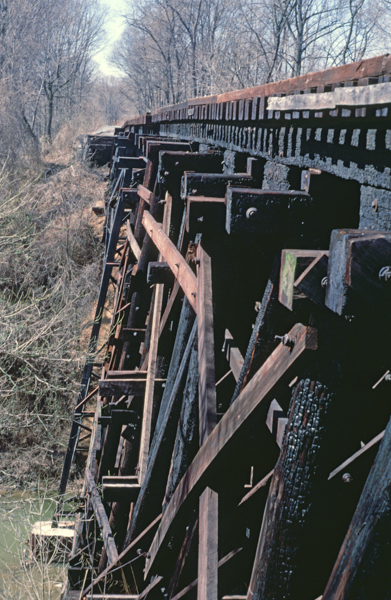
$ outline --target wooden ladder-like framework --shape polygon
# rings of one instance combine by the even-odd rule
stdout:
[[[89,450],[69,574],[67,598],[249,600],[288,598],[292,600],[388,598],[391,590],[387,566],[390,557],[389,531],[391,527],[391,432],[389,420],[391,228],[358,229],[357,198],[346,196],[346,182],[341,181],[341,196],[334,179],[304,163],[297,189],[270,180],[266,158],[225,146],[223,126],[219,144],[203,144],[200,137],[182,136],[136,121],[127,123],[114,138],[111,193],[106,206],[105,260],[91,347],[76,408],[60,491],[64,494],[74,455]],[[113,285],[110,331],[105,359],[96,373],[94,354],[110,281]],[[83,418],[94,415],[88,435],[80,439]],[[182,118],[169,110],[158,113],[168,123]],[[274,105],[280,110],[291,110],[295,100]],[[321,97],[311,110],[320,110],[325,94]],[[385,104],[377,95],[370,105]]]

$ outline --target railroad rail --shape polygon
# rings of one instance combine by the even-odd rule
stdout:
[[[221,95],[195,99],[129,120],[114,133],[110,172],[111,186],[106,205],[105,258],[89,356],[84,371],[60,487],[64,494],[72,463],[80,452],[88,455],[65,598],[244,600],[355,600],[390,598],[389,578],[391,511],[391,426],[389,422],[391,257],[391,57],[387,55],[301,77]],[[111,323],[104,363],[93,363],[102,316],[108,308],[108,286],[112,285]]]

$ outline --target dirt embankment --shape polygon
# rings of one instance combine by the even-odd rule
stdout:
[[[92,206],[103,206],[107,183],[103,182],[108,168],[92,169],[82,163],[74,161],[64,164],[56,157],[44,165],[44,174],[15,195],[15,187],[6,176],[0,177],[0,447],[0,488],[34,487],[39,479],[57,485],[66,448],[72,411],[77,393],[100,279],[101,267],[103,217],[97,217],[92,210]]]

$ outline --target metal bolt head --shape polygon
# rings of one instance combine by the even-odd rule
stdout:
[[[323,277],[321,281],[321,286],[322,288],[326,288],[327,284],[328,284],[328,280],[327,276],[325,277]]]
[[[344,473],[342,476],[342,481],[345,483],[350,483],[353,479],[350,473]]]
[[[379,280],[387,282],[390,278],[391,280],[391,268],[390,266],[386,266],[381,268],[378,275],[379,279]]]
[[[374,211],[374,212],[378,212],[378,200],[376,197],[372,202],[372,204],[371,205]]]
[[[246,214],[246,218],[248,219],[252,218],[256,215],[257,211],[258,210],[254,207],[251,207],[247,209]]]

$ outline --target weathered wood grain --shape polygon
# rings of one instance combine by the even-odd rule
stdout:
[[[223,449],[234,440],[238,431],[254,412],[284,373],[287,373],[301,355],[308,349],[315,350],[317,346],[316,339],[316,331],[301,324],[297,324],[289,333],[296,341],[292,349],[280,344],[256,374],[222,418],[197,454],[173,495],[165,513],[163,520],[155,537],[150,549],[150,556],[147,560],[146,567],[146,574],[151,569],[174,520],[184,502],[200,482],[206,472],[216,460]],[[265,418],[268,410],[265,405]]]
[[[199,261],[197,272],[197,305],[198,327],[198,350],[199,372],[199,440],[201,446],[215,427],[216,423],[216,390],[213,315],[212,282],[212,272],[211,259],[199,242],[197,250],[197,257]]]
[[[87,487],[92,503],[98,524],[101,529],[106,551],[110,564],[115,563],[118,559],[118,554],[111,529],[109,523],[107,515],[91,472],[87,469],[85,472],[85,479]]]
[[[153,242],[164,257],[185,293],[190,303],[196,312],[197,304],[196,300],[197,292],[197,280],[195,275],[182,255],[178,251],[167,235],[165,235],[161,228],[149,212],[145,212],[142,220],[146,231]]]
[[[208,487],[202,493],[199,500],[199,537],[198,560],[198,573],[197,600],[217,600],[218,596],[218,494]]]

